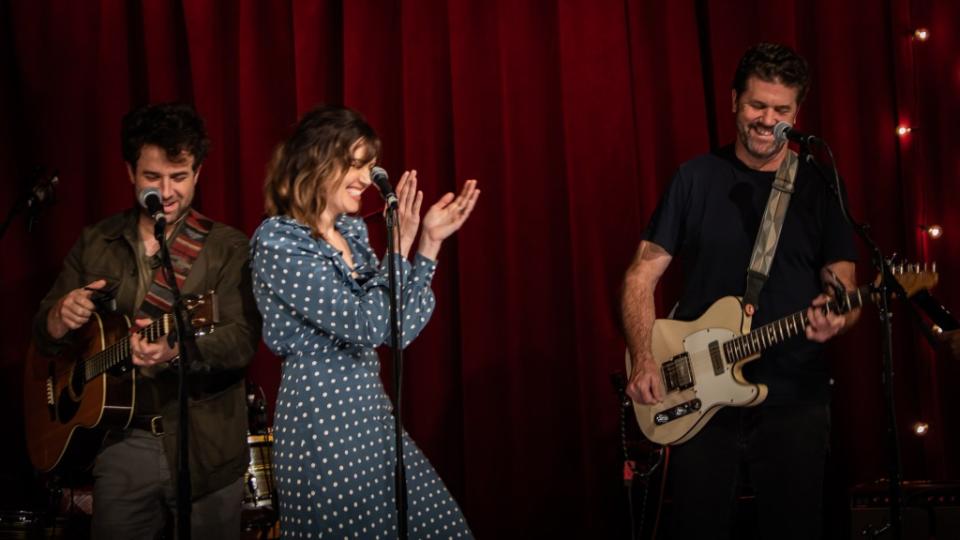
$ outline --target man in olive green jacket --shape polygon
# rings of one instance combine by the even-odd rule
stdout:
[[[255,353],[260,333],[260,319],[253,299],[250,281],[248,240],[240,231],[204,218],[190,208],[208,142],[201,118],[187,105],[166,104],[140,108],[124,117],[122,133],[123,154],[136,196],[151,188],[158,191],[167,223],[167,244],[184,234],[201,247],[180,287],[184,295],[217,291],[220,323],[213,332],[195,340],[201,358],[192,358],[188,369],[192,506],[191,524],[195,538],[235,538],[240,536],[240,503],[243,497],[243,476],[249,459],[246,445],[247,415],[244,383],[246,368]],[[94,505],[93,534],[95,538],[154,538],[166,525],[166,515],[176,509],[176,449],[178,429],[177,368],[170,365],[179,355],[178,345],[164,338],[152,343],[135,335],[129,340],[136,378],[134,417],[128,428],[109,432],[94,465]],[[153,236],[154,218],[138,206],[85,229],[69,254],[56,283],[44,299],[35,318],[33,333],[39,351],[50,356],[69,346],[75,331],[89,321],[100,297],[113,297],[117,311],[144,327],[151,319],[143,315],[144,298],[156,291],[159,244]]]

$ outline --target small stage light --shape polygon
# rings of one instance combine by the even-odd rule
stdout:
[[[913,431],[915,435],[920,436],[925,436],[929,431],[929,425],[924,422],[916,422],[913,426]]]
[[[926,42],[929,37],[929,30],[921,27],[916,29],[913,34],[914,38],[922,42]]]
[[[906,135],[912,131],[912,128],[908,126],[902,125],[901,125],[897,127],[896,131],[898,135],[898,136],[902,137]]]
[[[940,225],[936,224],[926,225],[922,224],[917,227],[920,229],[932,239],[939,239],[943,234],[943,229]]]

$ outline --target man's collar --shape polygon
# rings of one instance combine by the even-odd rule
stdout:
[[[135,235],[139,217],[139,210],[136,206],[124,212],[118,219],[108,221],[105,225],[103,232],[104,237],[108,240],[113,240],[127,236],[128,231]]]
[[[139,219],[141,214],[140,208],[135,206],[125,212],[117,219],[108,221],[105,225],[103,231],[104,237],[108,240],[114,240],[125,237],[132,243],[139,241]],[[167,225],[167,231],[174,230],[182,224],[186,219],[187,215],[193,211],[191,207],[175,222]]]

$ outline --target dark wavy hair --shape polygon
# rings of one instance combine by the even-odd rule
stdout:
[[[380,150],[380,142],[375,132],[358,112],[345,108],[333,106],[319,106],[304,115],[289,138],[277,147],[269,164],[264,188],[265,212],[268,216],[287,215],[311,227],[314,236],[319,237],[318,220],[326,206],[326,192],[330,182],[340,183],[351,166],[363,166],[376,159]],[[364,148],[364,156],[360,163],[354,163],[353,154],[359,146]]]
[[[192,167],[194,171],[198,169],[208,154],[210,143],[202,120],[191,105],[179,103],[163,103],[139,107],[125,115],[122,121],[121,132],[122,155],[125,160],[135,171],[143,145],[154,145],[164,149],[169,160],[179,164],[184,158],[183,153],[191,155],[194,159]]]
[[[767,82],[777,82],[798,90],[797,103],[802,103],[806,96],[810,85],[810,80],[807,61],[786,45],[770,43],[759,43],[748,49],[741,58],[733,79],[733,87],[738,97],[745,90],[748,79],[752,76]]]

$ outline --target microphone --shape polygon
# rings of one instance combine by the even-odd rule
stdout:
[[[164,215],[162,202],[159,190],[156,188],[146,188],[141,191],[138,196],[138,200],[141,206],[146,209],[153,219],[159,223],[167,223]]]
[[[385,169],[378,166],[372,169],[371,174],[371,179],[378,189],[388,208],[395,209],[398,205],[398,200],[393,188],[388,181],[388,175]]]
[[[38,181],[32,188],[27,200],[26,206],[31,209],[35,209],[53,198],[55,189],[59,182],[58,172],[55,171],[51,177],[45,180]]]
[[[787,140],[793,141],[803,145],[807,145],[817,143],[821,141],[818,137],[795,130],[792,125],[784,121],[780,121],[774,126],[773,131],[776,142],[783,142]]]

